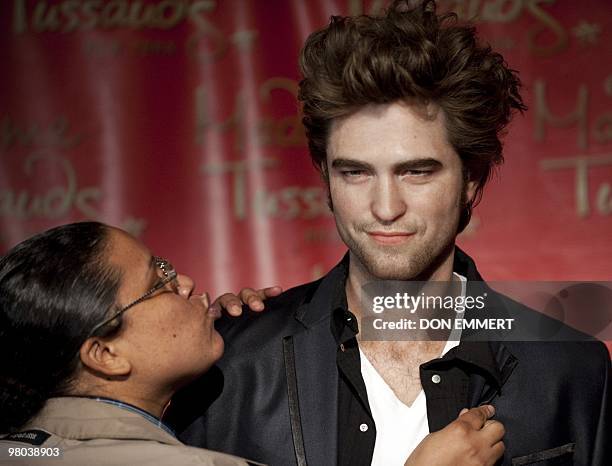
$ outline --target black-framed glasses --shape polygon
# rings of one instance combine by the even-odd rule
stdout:
[[[90,335],[94,335],[99,329],[110,323],[129,309],[138,304],[152,297],[155,292],[163,288],[177,278],[177,273],[172,265],[166,260],[160,257],[154,256],[153,258],[156,266],[158,267],[162,274],[161,279],[149,290],[144,295],[124,306],[114,313],[108,318],[94,327],[90,333]]]

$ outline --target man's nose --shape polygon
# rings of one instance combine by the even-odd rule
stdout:
[[[193,279],[186,275],[178,274],[177,277],[177,282],[179,286],[178,290],[181,296],[188,298],[194,290],[195,285]]]
[[[374,188],[374,195],[372,201],[371,209],[373,214],[378,221],[384,224],[391,223],[401,217],[406,213],[407,207],[406,203],[403,197],[402,187],[399,185],[400,181],[390,177],[380,179]]]

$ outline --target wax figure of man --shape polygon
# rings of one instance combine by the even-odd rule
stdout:
[[[457,24],[452,16],[438,16],[431,0],[416,6],[395,2],[382,17],[334,17],[328,27],[309,36],[299,61],[303,75],[299,91],[311,156],[327,184],[338,232],[350,251],[323,279],[294,288],[266,303],[267,313],[246,316],[237,323],[226,322],[221,331],[227,343],[227,354],[210,376],[216,378],[217,394],[193,388],[182,400],[194,414],[199,403],[210,406],[206,415],[195,420],[176,414],[178,422],[191,423],[181,437],[188,443],[248,457],[273,465],[402,465],[420,441],[455,419],[461,408],[490,403],[496,407],[496,419],[505,426],[505,452],[499,464],[544,464],[610,465],[610,358],[604,345],[597,342],[567,342],[433,341],[360,341],[358,323],[364,312],[358,299],[362,285],[378,280],[456,281],[466,286],[483,280],[471,258],[455,246],[455,237],[466,226],[494,166],[502,161],[500,135],[515,110],[523,110],[518,75],[507,67],[502,57],[476,41],[474,29]],[[500,296],[500,304],[511,312],[523,309]],[[467,457],[464,464],[484,464]]]

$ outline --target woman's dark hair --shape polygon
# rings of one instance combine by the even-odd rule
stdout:
[[[67,393],[79,366],[79,350],[92,328],[104,319],[115,303],[121,275],[109,266],[103,258],[109,235],[109,228],[97,222],[84,222],[57,227],[23,241],[0,259],[0,354],[2,358],[0,365],[0,433],[10,433],[19,429],[42,408],[48,398]]]
[[[477,181],[476,203],[480,200],[484,186],[490,177],[493,167],[503,162],[501,136],[514,110],[526,110],[519,92],[521,84],[517,73],[509,68],[501,55],[478,43],[474,27],[458,24],[456,14],[437,15],[434,0],[415,1],[394,1],[384,16],[333,17],[327,27],[310,35],[301,53],[300,66],[303,78],[300,83],[298,97],[303,107],[303,121],[313,162],[326,178],[325,166],[327,142],[332,121],[351,114],[367,104],[384,104],[405,100],[437,104],[445,114],[448,140],[462,160],[466,180]]]

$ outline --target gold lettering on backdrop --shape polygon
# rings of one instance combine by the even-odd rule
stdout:
[[[247,175],[249,171],[277,167],[280,161],[274,157],[256,160],[242,160],[217,164],[205,164],[202,169],[205,174],[212,175],[230,174],[232,178],[233,208],[234,217],[239,220],[243,220],[251,213],[257,216],[290,220],[299,218],[312,219],[328,214],[326,191],[319,186],[310,187],[290,186],[274,191],[259,187],[250,198],[247,194]],[[204,144],[207,133],[213,131],[220,133],[235,132],[234,149],[240,152],[244,150],[245,142],[245,130],[250,123],[246,121],[246,99],[245,92],[235,93],[235,102],[232,114],[218,121],[211,114],[211,110],[216,107],[210,101],[204,85],[195,89],[195,142],[199,145]],[[258,136],[254,138],[260,146],[295,147],[303,146],[306,141],[298,112],[282,117],[261,116],[253,123]],[[290,94],[293,102],[297,96],[297,82],[286,77],[274,77],[267,80],[259,86],[259,96],[263,104],[270,104],[274,94],[279,91]]]
[[[482,8],[482,18],[488,21],[506,23],[515,21],[519,17],[523,7],[523,0],[496,0],[494,1],[490,1],[484,4]]]
[[[566,49],[569,43],[569,34],[559,21],[554,18],[551,14],[541,7],[542,4],[554,4],[555,0],[440,0],[445,11],[454,11],[461,19],[480,22],[503,23],[509,23],[517,21],[526,13],[531,15],[538,23],[527,31],[527,38],[528,50],[539,56],[550,56]],[[542,46],[540,38],[546,33],[552,34],[553,40],[548,44]]]
[[[10,189],[0,190],[0,216],[27,220],[37,218],[56,219],[68,214],[72,208],[76,208],[80,213],[89,218],[99,217],[99,213],[95,205],[102,200],[102,191],[96,187],[89,187],[79,189],[75,170],[68,159],[50,154],[33,153],[25,159],[23,168],[24,174],[28,177],[32,176],[34,168],[37,163],[45,162],[57,167],[65,178],[65,185],[51,187],[46,193],[34,195],[24,189],[19,191]]]
[[[57,7],[51,7],[47,13],[46,10],[46,4],[40,1],[36,6],[34,10],[32,24],[33,22],[33,28],[35,32],[54,31],[58,30],[60,26],[60,22]]]
[[[542,160],[540,164],[543,170],[558,170],[571,168],[575,169],[575,186],[576,212],[579,217],[584,218],[590,214],[589,190],[588,169],[592,167],[612,166],[612,155],[603,155],[601,156],[582,156],[551,159]],[[612,201],[610,197],[610,183],[603,183],[597,188],[596,204],[597,211],[602,215],[609,215],[612,211]]]
[[[611,183],[603,183],[600,187],[598,191],[597,198],[597,208],[599,212],[603,215],[608,215],[612,213],[612,197],[610,196],[611,192]]]
[[[289,186],[276,191],[269,191],[264,188],[256,190],[254,198],[254,211],[257,215],[262,216],[290,220],[300,219],[307,220],[313,219],[331,214],[327,205],[327,190],[320,186],[312,186],[308,187],[296,186]]]
[[[554,127],[566,127],[574,124],[578,124],[578,137],[577,144],[580,149],[585,149],[588,144],[588,123],[587,119],[588,101],[588,88],[583,84],[579,86],[575,110],[564,116],[557,116],[552,114],[548,107],[546,99],[546,88],[545,83],[541,80],[536,80],[534,84],[535,104],[535,131],[534,136],[537,141],[544,141],[546,134],[546,123]]]
[[[557,127],[566,127],[577,126],[578,130],[577,147],[585,150],[589,144],[589,135],[597,142],[604,143],[612,140],[612,112],[606,112],[595,117],[589,133],[588,109],[589,105],[589,90],[585,84],[578,85],[577,101],[575,109],[564,116],[553,115],[549,109],[546,100],[546,86],[542,80],[536,80],[534,88],[535,94],[535,127],[534,135],[536,140],[543,142],[546,138],[546,125]],[[556,170],[572,168],[575,170],[575,184],[574,188],[576,213],[579,218],[586,218],[591,212],[591,201],[589,197],[589,169],[595,167],[612,167],[612,156],[606,155],[580,156],[550,159],[541,161],[541,167],[545,170]],[[612,202],[610,198],[610,183],[604,183],[596,188],[595,205],[597,213],[601,215],[610,215],[612,208]],[[607,91],[608,77],[604,82],[604,92],[609,95]]]
[[[8,116],[4,116],[0,121],[0,151],[7,151],[14,147],[30,148],[35,147],[47,148],[48,147],[57,147],[66,149],[74,147],[80,143],[82,138],[81,133],[71,133],[70,123],[66,117],[62,116],[58,117],[46,126],[38,123],[34,123],[27,125],[19,124],[15,122]]]
[[[307,220],[330,214],[327,204],[327,192],[322,186],[290,186],[274,191],[263,188],[257,189],[252,197],[247,196],[247,172],[278,167],[280,161],[276,158],[264,158],[257,160],[242,160],[230,162],[204,164],[202,170],[205,174],[216,176],[230,175],[233,195],[233,215],[238,220],[243,220],[251,214],[258,217],[275,218],[286,220],[302,219]]]
[[[173,41],[155,40],[151,40],[147,41],[138,41],[132,45],[132,47],[138,55],[144,56],[151,55],[163,55],[168,56],[173,55],[176,51],[176,46]]]
[[[441,2],[444,6],[448,5],[446,9],[453,11],[462,19],[474,20],[480,12],[482,0],[450,0]]]
[[[207,13],[213,11],[216,5],[214,1],[200,1],[192,5],[190,17],[197,27],[197,31],[187,40],[187,49],[190,54],[198,58],[204,62],[211,62],[219,59],[225,54],[229,46],[229,42],[225,35],[209,21],[206,19],[202,13]],[[206,38],[212,45],[212,47],[202,47],[201,44]]]
[[[226,33],[215,25],[214,21],[206,17],[216,9],[218,3],[213,0],[36,0],[13,0],[12,30],[13,34],[57,32],[68,33],[76,31],[127,29],[139,30],[146,29],[166,30],[178,27],[181,23],[186,22],[193,27],[193,33],[184,41],[185,53],[198,60],[208,63],[217,61],[224,57],[232,46],[244,53],[252,50],[258,35],[258,30],[245,28]],[[133,50],[140,55],[169,55],[175,53],[178,47],[175,43],[169,40],[150,40],[137,43]],[[116,41],[107,47],[102,43],[111,39],[107,36],[85,38],[88,43],[84,50],[97,57],[115,56],[122,52],[121,42]],[[374,5],[382,2],[375,0]]]
[[[602,115],[597,118],[594,124],[593,133],[594,138],[597,142],[604,143],[612,140],[612,113],[607,113]]]
[[[233,113],[223,120],[215,120],[210,113],[215,106],[211,104],[205,86],[201,85],[195,91],[195,142],[199,145],[203,144],[208,130],[223,133],[230,131],[235,131],[234,146],[235,150],[243,150],[245,145],[246,111],[246,94],[242,91],[236,93]],[[289,147],[299,147],[305,145],[304,132],[298,112],[288,116],[277,118],[270,116],[262,116],[255,122],[257,134],[257,138],[262,146]],[[294,100],[297,95],[297,82],[288,78],[280,77],[274,77],[265,81],[259,88],[259,94],[264,104],[270,102],[273,91],[289,92]]]
[[[201,17],[201,13],[211,11],[215,6],[215,2],[211,0],[182,1],[176,0],[163,0],[155,2],[139,0],[65,0],[58,2],[47,0],[39,0],[34,4],[32,9],[28,11],[28,2],[24,0],[13,0],[13,18],[12,29],[15,34],[22,34],[30,31],[38,33],[43,32],[70,32],[78,30],[125,28],[138,29],[146,28],[153,29],[170,29],[177,26],[183,21],[188,20],[199,26],[209,26]]]
[[[204,84],[195,89],[195,142],[198,146],[204,143],[206,132],[209,130],[221,132],[225,132],[232,129],[236,130],[236,137],[234,141],[234,145],[236,149],[241,148],[243,144],[242,129],[242,123],[244,114],[245,98],[243,93],[239,92],[235,94],[235,103],[233,112],[225,121],[216,121],[210,114],[210,108],[216,108],[216,105],[210,105],[208,95]]]
[[[271,118],[267,119],[264,118],[260,133],[262,133],[263,140],[272,145],[283,147],[293,147],[303,145],[305,141],[303,128],[299,113],[291,115],[275,120]],[[297,102],[298,85],[296,81],[288,78],[280,77],[276,77],[268,80],[261,85],[260,90],[260,95],[264,103],[268,103],[271,98],[272,91],[276,90],[285,91],[291,94]]]
[[[208,164],[203,165],[202,169],[204,173],[211,175],[222,175],[228,173],[232,175],[233,200],[234,207],[233,211],[236,219],[245,219],[247,212],[246,175],[248,171],[273,167],[278,165],[278,160],[273,158],[266,158],[255,160],[245,160]]]
[[[529,50],[533,51],[536,55],[543,56],[550,56],[567,49],[569,42],[569,36],[564,27],[547,12],[540,7],[539,3],[551,3],[550,0],[526,0],[526,7],[533,17],[538,20],[541,24],[528,31],[528,44]],[[544,46],[538,44],[538,38],[547,31],[552,34],[555,38],[551,45]]]
[[[14,34],[54,32],[67,33],[77,31],[86,31],[96,29],[155,29],[166,30],[176,27],[185,20],[195,26],[195,32],[186,40],[186,51],[194,57],[206,62],[216,61],[224,55],[232,41],[225,34],[205,17],[216,8],[215,0],[166,0],[157,1],[141,0],[65,0],[57,2],[50,0],[39,0],[34,3],[29,3],[25,0],[13,0],[12,30]],[[234,45],[244,48],[248,37],[239,31]],[[171,53],[167,45],[161,51],[157,49],[157,54],[167,54]],[[249,44],[254,40],[255,34],[250,34]],[[141,46],[135,51],[142,52]],[[151,49],[145,54],[152,54]],[[99,46],[93,52],[103,47]]]
[[[27,24],[27,14],[25,2],[27,0],[15,0],[14,4],[13,13],[13,32],[16,34],[20,34],[26,32],[28,27]]]

